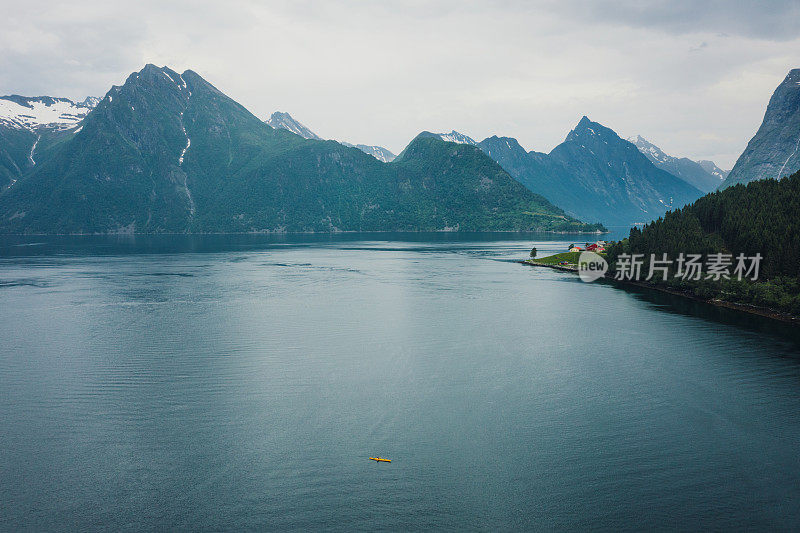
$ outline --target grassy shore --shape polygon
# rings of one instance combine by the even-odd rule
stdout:
[[[616,280],[613,272],[609,272],[600,280],[623,287],[632,286],[647,288],[718,306],[758,315],[784,322],[796,324],[800,324],[800,316],[771,306],[762,306],[721,298],[716,294],[704,294],[694,288],[678,287],[644,281],[626,280]],[[572,272],[577,272],[577,262],[581,252],[566,252],[536,259],[529,259],[519,262],[525,264]]]
[[[527,260],[532,263],[544,265],[557,265],[563,262],[567,263],[569,265],[576,266],[581,252],[565,252],[540,258],[531,259]]]

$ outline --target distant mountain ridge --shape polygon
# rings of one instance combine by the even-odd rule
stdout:
[[[420,136],[458,144],[478,146],[531,191],[541,195],[579,219],[616,225],[625,225],[644,222],[657,218],[671,208],[681,206],[716,188],[723,180],[711,173],[724,174],[712,161],[705,164],[713,171],[707,171],[698,163],[685,158],[673,158],[641,137],[637,138],[639,155],[628,150],[617,150],[613,156],[602,147],[629,145],[611,130],[584,117],[563,143],[549,154],[526,152],[515,139],[490,137],[479,143],[469,136],[455,130],[448,133],[421,132]],[[584,133],[588,134],[587,140],[601,133],[606,137],[595,151],[580,142]],[[391,161],[375,152],[376,147],[356,146],[382,161]],[[610,168],[618,166],[615,157],[622,154],[630,160],[609,173]],[[636,168],[637,175],[630,179],[624,177],[631,168]],[[642,154],[653,166],[645,164],[641,159]],[[294,128],[300,130],[306,127],[299,125]],[[658,173],[659,169],[669,174]]]
[[[713,161],[707,160],[698,160],[697,163],[707,172],[718,179],[723,180],[728,176],[729,172],[722,169],[716,165]]]
[[[122,233],[412,231],[599,231],[602,226],[583,224],[520,184],[478,148],[421,137],[415,138],[395,161],[385,164],[362,152],[336,142],[309,139],[266,124],[191,70],[179,73],[166,67],[147,66],[129,76],[123,85],[113,87],[77,128],[71,130],[9,188],[0,193],[0,233]]]
[[[721,183],[727,174],[711,161],[696,162],[690,159],[671,156],[665,153],[657,146],[639,136],[628,138],[655,166],[676,176],[704,192],[714,191]]]
[[[306,139],[323,140],[323,139],[307,127],[292,117],[289,113],[280,112],[276,112],[265,122],[274,128],[281,128],[292,132]],[[357,148],[362,151],[382,162],[390,162],[395,159],[396,155],[389,150],[380,146],[375,145],[353,144],[346,142],[340,141],[344,146]]]
[[[668,172],[658,168],[631,143],[622,139],[612,130],[584,116],[561,144],[557,146],[548,154],[532,151],[528,152],[513,138],[492,136],[480,142],[479,146],[513,176],[531,190],[540,194],[572,215],[583,220],[599,221],[607,225],[629,225],[656,219],[668,210],[688,203],[703,195],[700,190]]]
[[[375,145],[353,144],[342,141],[340,141],[344,146],[357,148],[365,153],[374,157],[379,161],[387,163],[393,161],[397,156],[389,150],[380,146]]]
[[[455,130],[453,130],[449,133],[434,133],[426,132],[427,135],[434,137],[447,142],[452,142],[460,144],[466,144],[476,146],[480,144],[470,137]]]
[[[66,98],[56,98],[48,96],[28,97],[17,95],[0,96],[0,126],[34,130],[39,128],[66,129],[76,126],[98,103],[99,99],[95,97],[88,97],[83,101],[78,103]]]
[[[99,98],[87,97],[84,101],[76,103],[66,98],[58,98],[47,96],[29,97],[17,95],[0,96],[0,192],[14,186],[21,177],[41,159],[40,154],[45,154],[55,145],[78,130],[79,124],[99,102]]]
[[[292,117],[289,113],[281,112],[274,112],[269,119],[265,120],[267,124],[276,129],[281,128],[301,136],[306,139],[324,140],[304,125]]]

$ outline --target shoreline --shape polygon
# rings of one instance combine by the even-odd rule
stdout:
[[[300,231],[296,232],[278,231],[221,232],[110,232],[88,233],[0,233],[0,237],[31,237],[54,236],[179,236],[216,235],[329,235],[371,233],[403,233],[416,234],[425,233],[458,234],[493,233],[516,234],[529,234],[533,233],[563,235],[603,235],[611,233],[611,230],[602,231],[571,231],[537,230],[451,230],[440,229],[436,230],[346,230],[313,232],[315,231]]]
[[[749,304],[736,303],[717,299],[707,299],[699,297],[693,294],[657,285],[646,281],[622,280],[617,279],[607,273],[599,280],[624,288],[628,286],[650,289],[696,301],[749,314],[756,315],[784,323],[800,325],[800,318],[790,314],[773,309],[761,307]],[[551,265],[532,262],[528,260],[518,260],[519,263],[535,267],[541,267],[568,272],[577,273],[577,267],[562,265]]]

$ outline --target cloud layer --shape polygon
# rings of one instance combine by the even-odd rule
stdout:
[[[588,1],[496,2],[443,1],[373,2],[351,1],[336,2],[235,0],[228,2],[155,2],[121,3],[77,0],[70,3],[15,3],[2,7],[6,18],[0,40],[0,93],[78,97],[102,94],[148,62],[196,71],[262,118],[277,110],[288,111],[324,137],[387,146],[397,153],[419,130],[459,130],[479,139],[493,134],[517,137],[525,148],[549,152],[585,114],[625,136],[640,134],[674,155],[715,160],[729,169],[759,124],[770,95],[789,69],[800,66],[800,40],[796,31],[800,10],[795,2],[749,3],[711,2],[616,2],[611,6]]]

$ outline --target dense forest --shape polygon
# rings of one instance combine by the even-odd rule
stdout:
[[[620,271],[626,254],[643,254],[642,276],[649,272],[651,253],[660,259],[664,253],[673,261],[681,254],[701,254],[705,259],[710,254],[731,254],[730,280],[703,274],[699,280],[676,279],[677,265],[673,264],[666,279],[658,272],[651,281],[685,291],[702,298],[723,300],[772,308],[800,316],[800,197],[800,172],[781,180],[768,179],[735,186],[712,193],[679,210],[672,211],[641,229],[633,227],[628,238],[612,245],[607,252],[611,270]],[[750,257],[761,254],[758,280],[740,279],[733,274],[738,254]]]

